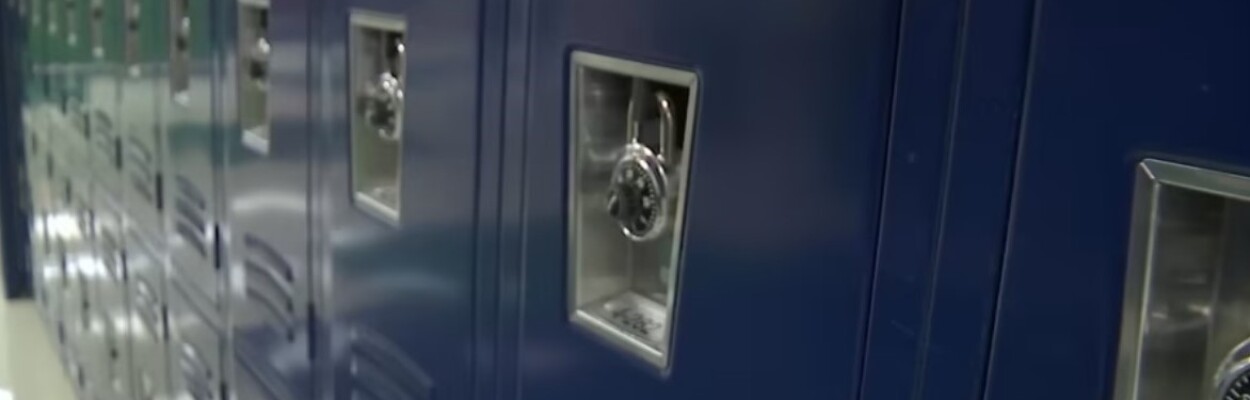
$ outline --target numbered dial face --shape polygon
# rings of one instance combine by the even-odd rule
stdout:
[[[634,240],[648,240],[657,236],[665,227],[667,220],[667,180],[661,164],[647,149],[630,149],[636,154],[631,154],[620,161],[614,170],[608,195],[608,212],[620,225],[624,234]]]
[[[1225,383],[1221,385],[1222,389],[1219,395],[1219,400],[1250,400],[1250,370],[1241,370],[1226,378]]]
[[[398,121],[403,99],[402,84],[397,76],[385,71],[367,88],[362,100],[363,112],[366,122],[377,130],[378,135],[388,140],[397,141],[399,137],[399,131]]]
[[[257,39],[249,51],[247,64],[249,77],[256,86],[263,90],[267,89],[268,67],[271,48],[269,42],[262,37]]]

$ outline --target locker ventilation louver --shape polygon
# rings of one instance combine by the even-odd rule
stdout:
[[[268,325],[281,337],[294,342],[297,330],[296,306],[294,297],[295,271],[282,255],[266,242],[251,234],[244,234],[243,241],[245,255],[243,263],[246,276],[246,295],[249,301],[256,304],[270,316]]]
[[[254,389],[246,398],[253,400],[291,400],[295,398],[286,390],[282,377],[276,375],[272,367],[262,367],[253,358],[262,352],[254,350],[243,342],[235,346],[236,370],[235,378],[239,381],[239,385]]]
[[[434,385],[430,376],[414,362],[404,357],[402,351],[379,335],[357,325],[351,332],[351,353],[349,369],[352,377],[351,400],[434,400]]]
[[[213,384],[215,377],[210,365],[206,362],[201,351],[193,345],[186,343],[182,343],[178,356],[178,367],[184,381],[186,393],[194,400],[214,400]]]
[[[153,290],[153,285],[148,282],[145,278],[139,277],[135,277],[135,292],[133,296],[132,305],[134,311],[137,315],[140,322],[144,324],[145,328],[157,338],[162,339],[164,334],[161,307],[159,300]]]
[[[123,280],[121,268],[121,250],[118,241],[111,231],[102,229],[100,235],[102,252],[101,257],[103,265],[111,280],[115,282],[120,282]]]
[[[129,173],[132,186],[141,198],[155,208],[159,208],[157,193],[154,182],[155,180],[155,174],[152,169],[155,158],[149,148],[141,141],[133,137],[129,137],[127,142],[129,151],[126,158],[133,167]]]
[[[96,110],[91,113],[88,129],[94,137],[93,141],[102,156],[112,159],[114,150],[113,147],[114,139],[113,124],[111,119],[106,112]]]
[[[176,176],[177,194],[174,205],[176,211],[175,215],[174,226],[176,232],[185,242],[192,249],[203,259],[209,259],[208,236],[207,232],[208,226],[205,216],[207,212],[207,205],[205,197],[199,189],[182,175]]]

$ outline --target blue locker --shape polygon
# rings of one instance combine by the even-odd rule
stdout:
[[[323,292],[318,297],[318,312],[324,322],[319,331],[328,383],[321,394],[327,398],[465,399],[474,397],[476,367],[489,358],[477,346],[475,316],[475,233],[479,162],[479,115],[483,5],[479,2],[411,2],[368,0],[329,1],[318,22],[320,54],[321,100],[315,121],[319,126],[316,211],[320,214],[315,230],[325,234],[316,253]]]
[[[1022,111],[1029,56],[1033,2],[1029,0],[911,1],[904,6],[888,155],[871,307],[868,324],[862,398],[869,399],[966,399],[982,397],[997,297],[998,281],[1007,223],[1018,125]]]
[[[1250,11],[1247,3],[1214,1],[1140,3],[1130,7],[1107,1],[1048,1],[1039,4],[1032,29],[1034,33],[1026,113],[1022,125],[1008,239],[985,395],[993,399],[1092,399],[1235,398],[1241,395],[1217,393],[1216,384],[1226,376],[1219,363],[1245,331],[1229,323],[1229,312],[1237,312],[1224,297],[1245,294],[1244,286],[1212,291],[1212,286],[1242,282],[1243,196],[1250,160],[1246,152],[1250,127],[1250,53],[1246,51],[1250,28],[1244,22]]]
[[[7,2],[0,14],[0,41],[0,55],[3,59],[0,63],[0,103],[4,108],[0,113],[3,125],[3,141],[0,145],[0,150],[3,154],[3,164],[0,168],[4,175],[4,182],[0,184],[0,191],[18,194],[1,200],[4,244],[3,256],[5,265],[16,266],[5,269],[5,279],[6,297],[11,298],[29,297],[33,295],[30,232],[29,228],[30,206],[26,166],[25,129],[23,125],[22,99],[24,51],[25,7],[14,0]]]
[[[156,36],[166,58],[162,60],[157,93],[161,134],[168,157],[159,181],[164,208],[162,227],[168,238],[167,247],[169,261],[167,294],[171,396],[210,399],[223,398],[222,390],[224,375],[222,355],[226,349],[228,304],[226,296],[227,273],[221,260],[220,229],[221,155],[219,131],[216,125],[218,111],[224,104],[220,102],[221,86],[217,75],[218,45],[215,10],[217,2],[176,0],[165,2],[168,17],[167,30]]]
[[[312,33],[309,24],[317,3],[300,0],[222,2],[222,46],[225,62],[225,104],[230,104],[222,124],[226,163],[230,267],[233,285],[230,294],[232,347],[225,356],[230,369],[232,397],[240,399],[314,399],[313,277],[316,255],[312,252],[311,161],[314,125],[311,120],[309,57]]]
[[[520,221],[516,231],[505,235],[501,275],[505,291],[521,296],[515,303],[504,298],[506,323],[519,330],[518,349],[502,358],[519,370],[501,373],[500,388],[504,396],[542,399],[837,398],[858,396],[868,289],[872,274],[900,3],[859,1],[835,3],[785,2],[727,7],[712,2],[547,2],[521,2],[513,24],[528,59],[511,64],[508,74],[527,90],[523,110],[505,136],[524,135],[505,153],[519,155],[505,166],[505,221]],[[634,242],[647,240],[663,213],[685,233],[660,233],[661,248],[640,245],[620,254],[661,264],[659,282],[668,285],[668,296],[655,296],[628,272],[644,268],[641,263],[606,272],[612,286],[627,287],[650,299],[629,307],[630,291],[598,304],[595,271],[586,256],[602,250],[589,241],[622,234],[586,226],[611,215]],[[619,199],[642,193],[633,210],[647,210],[648,194],[664,187],[653,183],[609,190],[608,176],[621,177],[619,152],[595,142],[596,131],[611,132],[619,146],[630,131],[638,131],[643,145],[671,163],[672,180],[689,180],[686,198],[669,204],[676,210],[620,211]],[[689,136],[687,156],[668,153],[659,142],[665,131]],[[634,114],[633,107],[658,108]],[[656,304],[668,311],[652,313]]]

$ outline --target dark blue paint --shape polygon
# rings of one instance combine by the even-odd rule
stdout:
[[[17,14],[17,10],[6,5],[0,11],[0,62],[0,104],[0,157],[0,193],[10,194],[0,197],[0,247],[0,254],[3,258],[5,295],[8,299],[29,297],[33,294],[30,246],[30,229],[29,191],[26,185],[26,179],[24,127],[21,119],[22,79],[22,50],[24,46],[24,25]]]
[[[505,84],[508,80],[506,61],[510,51],[508,38],[509,0],[489,0],[482,3],[481,16],[481,58],[479,112],[479,139],[476,157],[478,161],[475,261],[475,323],[473,340],[475,373],[472,399],[497,399],[498,388],[496,384],[501,374],[511,369],[499,357],[502,348],[511,347],[501,342],[502,335],[500,315],[501,303],[501,273],[498,267],[502,261],[503,228],[500,219],[505,212],[503,204],[504,154],[506,147],[503,135],[507,121],[507,96],[511,91]]]
[[[1250,67],[1248,3],[1211,0],[1183,2],[1140,2],[1129,8],[1118,2],[1051,0],[1040,3],[1034,29],[1034,54],[1018,163],[1009,237],[986,396],[991,399],[1107,399],[1112,394],[1134,166],[1142,157],[1152,156],[1242,173],[1250,172],[1250,113]]]
[[[480,113],[483,9],[479,1],[418,3],[376,0],[344,0],[328,3],[317,25],[321,35],[319,123],[317,211],[322,214],[320,228],[325,236],[316,254],[325,259],[320,271],[325,293],[320,297],[325,326],[317,335],[322,341],[327,363],[332,363],[333,388],[325,397],[346,398],[352,390],[381,377],[399,381],[414,392],[431,391],[440,399],[472,398],[480,352],[474,345],[482,340],[474,334],[483,319],[475,315],[477,303],[474,289],[480,285],[477,258],[479,192]],[[376,219],[352,205],[349,182],[348,125],[347,30],[351,8],[403,16],[406,21],[406,74],[401,219],[398,226]],[[354,356],[389,369],[389,377],[366,372],[354,377],[350,367]],[[370,350],[378,348],[391,350],[383,357]]]
[[[529,97],[530,33],[530,0],[511,0],[507,9],[505,51],[502,62],[504,82],[502,97],[503,108],[499,160],[500,167],[498,265],[498,308],[496,346],[497,375],[493,381],[483,382],[482,385],[490,385],[495,392],[491,399],[517,398],[516,390],[520,381],[518,367],[523,299],[523,263],[525,232],[521,229],[525,216],[525,154],[527,110],[526,103]]]
[[[961,2],[919,0],[904,2],[889,143],[871,308],[868,329],[862,393],[862,399],[911,399],[923,377],[923,346],[926,338],[935,259],[940,243],[941,214],[951,125],[949,113],[952,107],[958,56],[957,52]]]
[[[311,159],[312,143],[310,115],[309,23],[314,4],[303,0],[276,0],[269,3],[268,38],[274,50],[270,59],[269,94],[270,141],[268,154],[263,154],[243,145],[242,134],[236,102],[228,101],[222,110],[221,137],[227,156],[226,170],[230,240],[231,274],[238,274],[243,286],[232,293],[234,321],[267,321],[263,323],[238,323],[233,326],[234,346],[226,355],[235,372],[234,392],[241,398],[264,400],[314,399],[312,326],[313,322],[314,260],[311,243]],[[236,4],[224,4],[219,10],[223,28],[219,65],[229,98],[237,98],[238,79],[248,79],[237,71]],[[256,295],[276,300],[282,315],[275,315]],[[266,276],[265,270],[276,272]]]
[[[973,0],[966,7],[963,28],[962,57],[949,153],[941,250],[937,257],[930,311],[930,323],[924,366],[926,375],[920,392],[927,398],[976,398],[982,393],[1002,256],[1002,246],[1005,241],[1011,182],[1011,171],[1015,161],[1016,131],[1021,119],[1032,7],[1030,0],[993,1]]]
[[[982,390],[1004,238],[1016,131],[1021,109],[1029,39],[1030,2],[1018,1],[913,2],[906,16],[896,99],[881,241],[865,377],[865,399],[978,398]]]
[[[546,1],[531,3],[527,99],[523,145],[522,176],[520,264],[520,318],[519,381],[504,397],[551,400],[600,399],[776,398],[781,399],[849,398],[857,395],[868,284],[873,263],[899,4],[892,1],[855,1],[834,3],[784,2],[734,5],[697,1]],[[671,375],[664,376],[569,325],[566,298],[566,109],[568,53],[572,48],[589,48],[619,56],[691,68],[699,73],[701,93],[694,148],[675,348]]]

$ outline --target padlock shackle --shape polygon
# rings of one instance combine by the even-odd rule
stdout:
[[[669,161],[666,159],[672,152],[672,142],[674,139],[676,130],[675,115],[671,98],[664,91],[657,91],[655,95],[661,118],[660,133],[660,143],[661,147],[659,157],[661,161]]]
[[[655,98],[661,120],[659,132],[660,148],[657,157],[662,161],[667,161],[667,157],[672,151],[673,141],[676,135],[676,127],[675,114],[671,97],[663,91],[655,91]],[[627,107],[627,142],[632,143],[640,143],[640,133],[642,121],[641,112],[636,105],[636,101],[631,97]]]

